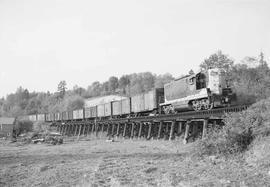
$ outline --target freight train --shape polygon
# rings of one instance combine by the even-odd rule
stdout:
[[[226,107],[232,105],[236,100],[236,96],[232,89],[227,86],[225,79],[225,75],[222,70],[215,68],[182,77],[164,85],[164,88],[157,88],[147,92],[130,97],[126,97],[117,101],[112,101],[107,103],[99,104],[72,111],[67,111],[59,113],[37,114],[27,116],[28,119],[32,121],[62,121],[77,120],[101,118],[105,119],[118,118],[127,118],[140,116],[157,115],[175,113],[185,110],[193,110],[197,111],[204,110],[210,110],[217,107]]]

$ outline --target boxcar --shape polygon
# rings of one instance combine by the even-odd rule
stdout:
[[[131,112],[136,113],[140,112],[144,112],[151,111],[158,108],[159,104],[164,102],[164,89],[162,88],[157,88],[159,89],[154,89],[148,92],[131,97]]]
[[[52,113],[48,113],[46,114],[45,115],[45,121],[53,121],[54,120],[53,115]]]
[[[144,94],[141,94],[131,97],[131,111],[135,113],[141,112],[144,111]]]
[[[104,117],[105,115],[105,105],[103,104],[99,104],[101,105],[97,105],[97,117]]]
[[[47,112],[45,115],[45,121],[49,121],[49,114]]]
[[[37,121],[37,115],[35,114],[31,115],[29,115],[29,120],[32,121]]]
[[[84,119],[84,110],[82,109],[77,109],[79,110],[74,110],[73,113],[73,119],[76,120],[80,119]]]
[[[68,111],[68,120],[73,120],[73,111]]]
[[[62,120],[61,117],[61,113],[55,113],[54,116],[54,120],[57,121],[61,121]]]
[[[66,111],[62,112],[62,120],[66,121],[67,119],[68,121],[68,113],[69,112]]]
[[[88,107],[84,109],[84,112],[85,118],[92,118],[97,117],[97,106],[93,106],[95,107]]]
[[[130,114],[131,112],[131,98],[127,98],[127,99],[122,100],[121,105],[122,110],[122,114]]]
[[[131,110],[130,98],[128,98],[123,100],[117,101],[112,102],[112,115],[116,116],[117,115],[122,115],[129,114]]]
[[[45,121],[45,114],[37,114],[37,121]]]
[[[54,114],[53,113],[49,113],[48,116],[48,121],[54,121]]]
[[[104,112],[105,116],[111,116],[112,114],[112,102],[104,104],[105,114]]]
[[[112,103],[112,108],[113,114],[114,116],[118,115],[122,115],[122,112],[121,101],[115,101],[113,102]]]

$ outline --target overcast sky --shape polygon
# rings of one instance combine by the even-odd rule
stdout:
[[[72,88],[76,84],[85,88],[95,81],[103,82],[111,76],[119,76],[136,72],[150,71],[157,74],[162,74],[168,72],[177,77],[182,74],[186,74],[190,69],[196,70],[203,59],[220,49],[238,62],[246,56],[257,56],[260,51],[264,51],[268,64],[270,60],[270,0],[264,0],[168,0],[143,0],[139,1],[123,0],[42,0],[0,0],[0,97],[15,91],[20,86],[27,88],[31,91],[49,91],[53,92],[57,90],[57,84],[62,80],[66,80],[68,88]]]

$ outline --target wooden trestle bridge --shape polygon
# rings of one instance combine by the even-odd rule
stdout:
[[[107,137],[114,138],[128,138],[132,139],[135,138],[156,139],[174,140],[183,137],[183,142],[186,143],[191,139],[200,138],[206,136],[207,130],[216,125],[222,125],[222,120],[224,117],[225,113],[239,112],[247,109],[249,106],[233,106],[235,107],[222,108],[205,111],[195,112],[193,111],[167,115],[149,116],[130,118],[97,119],[93,120],[86,119],[79,121],[65,121],[55,122],[54,125],[56,125],[57,129],[62,135],[73,136],[78,136],[93,135],[98,137],[100,133],[105,133]]]

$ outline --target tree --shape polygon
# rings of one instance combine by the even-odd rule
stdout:
[[[58,85],[58,91],[59,93],[61,98],[63,98],[65,96],[66,88],[67,90],[66,85],[67,85],[65,80],[61,81],[60,82]]]
[[[109,85],[109,92],[114,93],[115,91],[118,87],[118,78],[114,76],[110,77],[108,83],[109,81],[108,87]]]
[[[85,91],[85,89],[81,87],[78,86],[78,85],[74,85],[76,86],[73,86],[73,93],[77,95],[81,95],[80,96],[84,95]]]
[[[166,84],[172,81],[173,80],[174,80],[173,76],[171,74],[167,73],[166,74],[157,76],[156,80],[155,81],[155,88],[163,88],[165,84]]]
[[[194,73],[194,71],[192,69],[189,71],[189,75],[195,74]]]
[[[70,96],[65,98],[64,105],[65,110],[75,110],[80,109],[84,107],[84,100],[81,96],[75,95],[74,96]]]
[[[234,62],[229,56],[222,53],[220,50],[215,53],[211,55],[210,56],[210,57],[204,60],[200,65],[201,69],[204,70],[210,69],[213,68],[218,68],[222,69],[226,72],[230,72],[229,71],[232,67]]]
[[[123,95],[124,94],[128,93],[127,92],[126,88],[127,90],[127,88],[130,84],[130,80],[128,75],[124,75],[119,79],[118,83],[118,87],[122,90]]]
[[[270,93],[270,72],[266,62],[263,58],[262,52],[258,58],[254,57],[246,57],[243,59],[241,64],[234,65],[230,73],[231,75],[232,85],[234,89],[238,96],[238,100],[241,103],[255,102],[255,101],[269,97]]]

